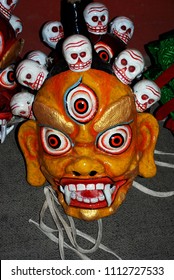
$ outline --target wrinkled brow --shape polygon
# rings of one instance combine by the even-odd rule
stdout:
[[[44,104],[39,102],[35,102],[34,105],[34,113],[39,123],[44,123],[45,126],[48,126],[53,127],[58,130],[64,131],[65,133],[70,134],[74,131],[74,126],[72,122],[67,122],[69,121],[65,120],[64,116],[55,109],[49,107]]]
[[[120,98],[120,99],[113,103],[109,105],[105,111],[102,116],[94,125],[94,130],[98,132],[100,132],[107,129],[107,128],[112,127],[121,123],[129,122],[131,119],[133,114],[132,108],[134,107],[132,103],[133,103],[132,98],[129,96],[124,96]]]

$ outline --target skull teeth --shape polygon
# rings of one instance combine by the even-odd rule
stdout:
[[[106,200],[107,202],[108,207],[111,205],[112,201],[112,194],[114,191],[116,187],[110,184],[96,183],[98,184],[86,184],[88,185],[82,184],[76,184],[78,185],[72,184],[67,185],[64,187],[60,186],[60,191],[64,194],[66,203],[69,205],[70,205],[71,201],[71,199],[81,202],[87,203],[87,204],[100,202]],[[99,191],[97,196],[93,197],[85,197],[81,192],[85,190],[88,191],[98,190]]]

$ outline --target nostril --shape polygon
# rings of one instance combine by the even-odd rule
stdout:
[[[91,176],[95,176],[97,173],[98,172],[94,170],[90,172],[89,175]]]
[[[80,176],[81,174],[79,172],[75,171],[73,171],[73,174],[76,176]]]

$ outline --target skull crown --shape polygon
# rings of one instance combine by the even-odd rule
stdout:
[[[110,24],[110,33],[118,37],[119,38],[127,45],[131,38],[132,38],[134,31],[134,25],[132,21],[128,18],[124,16],[119,16],[121,17],[116,17]]]
[[[161,91],[157,84],[151,80],[143,79],[135,84],[133,88],[133,92],[134,92],[136,108],[138,112],[142,112],[148,109],[160,99],[161,95]]]
[[[134,79],[143,72],[144,66],[145,65],[143,56],[142,55],[138,50],[134,49],[127,49],[123,51],[115,58],[115,60],[113,64],[113,69],[114,73],[119,80],[125,84],[131,84]]]
[[[63,54],[67,63],[68,63],[70,70],[74,71],[75,72],[79,72],[88,70],[91,68],[92,60],[92,47],[90,41],[85,36],[77,34],[78,35],[74,35],[70,36],[64,41],[63,46]]]
[[[107,32],[107,28],[109,17],[109,13],[107,8],[104,4],[98,3],[89,3],[84,10],[84,17],[89,33],[100,35],[108,33]]]
[[[33,90],[39,90],[46,78],[48,74],[48,72],[45,67],[41,65],[37,62],[33,60],[29,59],[25,59],[19,64],[16,70],[16,77],[19,83],[24,86],[32,89]]]
[[[42,38],[45,43],[50,47],[54,49],[56,48],[56,44],[64,37],[64,32],[62,23],[58,21],[49,21],[43,26],[42,31]]]

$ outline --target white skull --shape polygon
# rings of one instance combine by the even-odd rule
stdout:
[[[13,64],[7,67],[1,72],[0,73],[0,87],[4,87],[3,88],[12,90],[13,89],[17,86],[17,84],[15,80],[15,69],[14,71],[15,65]]]
[[[50,47],[54,49],[56,48],[56,43],[57,45],[58,41],[64,37],[64,33],[63,26],[60,21],[49,21],[43,26],[42,31],[42,38],[45,43]]]
[[[45,66],[46,66],[47,62],[47,55],[43,52],[39,50],[34,51],[31,52],[27,55],[27,59],[30,59],[39,63],[40,65]]]
[[[109,13],[107,8],[104,4],[95,2],[96,3],[91,3],[86,6],[83,13],[87,28],[90,33],[99,35],[106,34],[107,32],[107,28],[109,17]]]
[[[33,114],[32,107],[34,99],[34,95],[28,92],[18,92],[20,93],[16,93],[12,98],[10,102],[10,106],[12,114],[15,116],[19,116],[25,118],[31,119],[35,119]]]
[[[5,17],[10,18],[11,13],[14,9],[16,5],[18,2],[18,0],[0,0],[0,11]]]
[[[18,17],[14,15],[11,15],[10,19],[9,20],[9,21],[16,33],[16,35],[17,35],[22,32],[23,27],[22,24],[21,19]]]
[[[116,75],[119,80],[125,84],[131,84],[131,83],[137,76],[143,72],[144,66],[145,65],[143,56],[142,55],[138,50],[132,49],[127,49],[123,51],[119,53],[120,54],[116,57],[112,67],[113,67],[114,74]]]
[[[84,36],[82,35],[77,34],[75,35],[70,36],[64,41],[63,46],[63,54],[67,62],[70,69],[71,70],[75,72],[78,72],[85,71],[91,68],[92,58],[92,49],[90,41]]]
[[[44,82],[48,74],[48,72],[45,67],[41,65],[40,66],[38,62],[28,59],[26,59],[19,63],[19,64],[16,70],[16,77],[19,83],[24,86],[31,88],[33,90],[39,90]]]
[[[129,40],[132,38],[134,30],[134,25],[132,21],[129,18],[122,16],[118,17],[116,17],[110,24],[110,33],[111,33],[116,36],[120,38],[125,44],[128,44]]]
[[[148,109],[149,108],[159,100],[160,100],[161,94],[160,88],[159,88],[155,82],[149,80],[143,79],[135,84],[133,88],[133,92],[134,92],[136,108],[138,112],[142,112]]]

